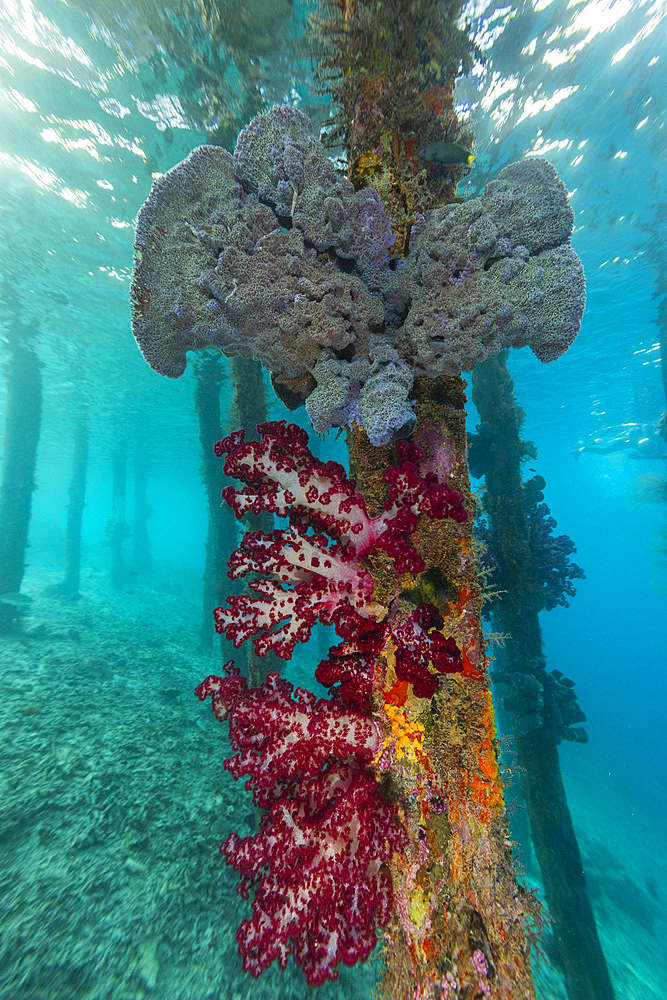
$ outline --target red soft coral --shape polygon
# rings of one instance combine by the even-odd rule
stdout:
[[[340,685],[333,689],[335,697],[364,709],[368,708],[372,691],[373,675],[373,666],[385,643],[386,627],[380,624],[369,628],[366,624],[364,628],[351,628],[347,633],[347,640],[330,649],[326,658],[321,661],[315,672],[316,679],[323,685],[331,687],[335,684]]]
[[[249,689],[231,661],[225,665],[228,677],[209,677],[195,690],[201,701],[210,695],[214,712],[221,721],[229,721],[230,741],[237,754],[224,764],[236,778],[246,775],[257,804],[267,809],[256,835],[242,839],[232,833],[220,848],[229,863],[241,873],[240,893],[247,899],[251,888],[257,885],[252,916],[241,923],[237,935],[244,968],[256,977],[276,959],[283,968],[291,953],[312,986],[337,977],[340,960],[350,965],[367,958],[376,944],[376,925],[386,926],[392,905],[391,881],[384,865],[403,841],[404,834],[396,819],[396,806],[383,798],[373,777],[363,769],[379,750],[379,736],[373,719],[338,703],[322,700],[271,673],[258,689]]]
[[[231,746],[238,752],[225,762],[225,767],[237,778],[248,774],[247,787],[252,789],[256,805],[267,807],[276,797],[276,788],[282,793],[291,784],[316,775],[331,758],[346,759],[353,755],[361,765],[370,763],[379,749],[378,731],[372,718],[345,707],[340,703],[318,698],[310,692],[293,686],[275,673],[269,673],[259,688],[249,688],[230,660],[223,668],[231,674],[225,678],[210,676],[195,689],[201,701],[210,695],[214,712],[220,721],[229,721]]]
[[[237,577],[253,571],[266,575],[249,584],[258,596],[240,595],[228,598],[228,607],[215,609],[216,630],[229,635],[236,647],[253,634],[258,654],[263,655],[271,648],[279,657],[290,658],[296,643],[308,640],[314,623],[334,624],[343,638],[340,622],[353,616],[362,632],[384,610],[372,601],[372,579],[362,560],[374,549],[392,556],[397,572],[420,572],[425,565],[409,539],[422,513],[432,519],[451,518],[459,522],[467,518],[461,495],[430,473],[420,475],[421,449],[404,441],[397,446],[403,463],[385,472],[390,494],[383,513],[370,518],[363,499],[338,463],[315,460],[307,446],[307,433],[300,428],[282,421],[259,424],[262,441],[245,442],[243,432],[236,432],[216,444],[216,455],[226,455],[224,472],[247,483],[240,491],[228,486],[221,493],[238,517],[267,510],[290,519],[290,528],[269,533],[249,532],[230,560],[230,576]],[[307,535],[309,526],[319,533]]]
[[[396,661],[395,666],[398,681],[408,681],[412,683],[414,694],[418,697],[431,698],[437,688],[437,678],[429,669],[429,665],[441,673],[454,673],[463,671],[463,662],[460,651],[454,639],[444,637],[440,631],[444,624],[443,618],[433,605],[427,604],[418,607],[403,624],[393,628],[392,637],[396,647],[395,656]]]
[[[335,688],[332,701],[324,701],[270,673],[260,687],[252,690],[229,661],[226,678],[208,677],[195,691],[202,701],[210,695],[216,717],[228,723],[235,755],[224,764],[236,778],[246,776],[257,805],[267,809],[257,834],[243,840],[233,833],[221,847],[228,861],[241,873],[241,894],[257,886],[252,917],[241,924],[237,936],[244,967],[257,977],[276,957],[283,967],[291,953],[312,986],[337,977],[337,964],[367,958],[376,943],[376,925],[386,926],[391,908],[391,883],[385,864],[404,839],[395,804],[386,801],[368,767],[377,756],[382,742],[370,711],[374,663],[390,636],[396,649],[396,676],[410,679],[417,694],[433,693],[437,680],[430,667],[442,672],[460,669],[457,645],[441,634],[442,619],[432,606],[417,609],[405,623],[392,631],[385,607],[373,602],[372,578],[364,560],[375,549],[391,555],[398,573],[421,570],[424,563],[409,541],[420,517],[466,519],[461,496],[418,468],[423,454],[414,445],[400,444],[401,465],[386,472],[390,498],[380,516],[369,517],[364,501],[338,464],[318,462],[307,448],[307,435],[299,427],[279,422],[259,425],[262,441],[246,443],[240,431],[217,444],[217,455],[226,454],[225,472],[246,482],[240,491],[228,486],[222,493],[238,517],[267,510],[290,519],[289,529],[248,533],[230,561],[230,577],[261,573],[250,585],[255,594],[230,597],[229,607],[215,609],[216,627],[238,645],[254,634],[257,651],[289,658],[296,643],[308,640],[314,623],[333,624],[342,640],[316,670],[319,681]]]
[[[352,560],[352,554],[339,544],[330,544],[324,535],[306,535],[302,528],[294,527],[265,534],[260,531],[246,533],[239,549],[231,555],[229,576],[236,578],[252,571],[273,576],[252,580],[249,586],[258,596],[241,595],[228,599],[229,607],[216,609],[214,613],[217,631],[226,633],[237,647],[250,636],[257,635],[254,646],[261,657],[270,649],[279,657],[290,659],[296,643],[308,641],[314,623],[336,624],[343,610],[367,619],[372,611],[372,579],[367,570]]]
[[[391,879],[384,864],[405,840],[403,832],[395,820],[395,807],[382,799],[374,778],[366,774],[356,763],[338,763],[298,786],[294,797],[278,800],[262,820],[258,834],[242,840],[232,833],[221,847],[227,861],[243,874],[239,892],[247,897],[249,888],[258,883],[251,918],[243,921],[236,933],[244,968],[256,977],[277,958],[281,968],[285,968],[290,952],[312,986],[338,977],[337,963],[351,964],[368,958],[376,943],[376,925],[387,926],[392,906]]]
[[[445,622],[433,604],[419,605],[401,625],[384,622],[352,634],[348,641],[331,648],[327,657],[317,666],[316,679],[326,686],[340,685],[333,690],[336,697],[364,708],[368,706],[372,689],[374,661],[389,638],[393,644],[395,655],[395,672],[398,680],[411,682],[416,697],[429,698],[435,693],[438,681],[431,668],[440,673],[454,673],[463,671],[462,655],[454,639],[445,637],[441,631]]]

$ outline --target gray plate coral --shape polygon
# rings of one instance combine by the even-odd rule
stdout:
[[[530,346],[540,361],[554,360],[569,347],[578,333],[585,303],[583,266],[568,243],[574,222],[565,187],[549,162],[533,157],[506,167],[479,198],[434,210],[415,227],[408,259],[390,263],[391,225],[378,194],[371,187],[358,191],[338,174],[304,114],[286,105],[257,116],[239,135],[234,156],[216,146],[201,146],[154,184],[137,220],[133,287],[133,332],[147,361],[158,373],[177,378],[186,369],[187,351],[213,345],[226,354],[254,357],[274,374],[312,375],[316,384],[305,405],[316,431],[357,422],[364,426],[373,445],[385,444],[409,433],[415,422],[410,397],[414,374],[456,374],[510,346]]]

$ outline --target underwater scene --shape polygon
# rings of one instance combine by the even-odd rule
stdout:
[[[662,1000],[667,949],[667,812],[665,743],[667,578],[667,214],[665,198],[667,5],[663,0],[242,0],[2,0],[0,32],[0,1000]]]

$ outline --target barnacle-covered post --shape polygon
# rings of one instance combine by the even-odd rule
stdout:
[[[584,867],[570,813],[560,767],[558,745],[562,739],[584,741],[586,733],[575,724],[585,720],[569,680],[557,671],[547,673],[539,617],[540,609],[553,607],[556,600],[567,605],[565,595],[546,591],[538,576],[531,542],[526,501],[545,480],[521,482],[521,460],[526,448],[520,436],[520,421],[505,351],[476,367],[473,374],[473,399],[481,418],[482,441],[480,471],[484,473],[486,488],[484,503],[490,520],[494,552],[503,573],[497,583],[503,594],[492,606],[493,622],[508,637],[502,658],[503,669],[496,679],[502,681],[506,705],[513,712],[517,761],[534,844],[553,925],[552,932],[569,999],[613,1000],[614,993],[587,892]],[[581,569],[567,560],[558,570],[551,561],[548,576],[575,591],[567,575],[583,576]],[[555,543],[560,542],[566,553],[572,544],[566,537],[552,540],[551,554],[559,552]]]
[[[397,237],[378,191],[340,178],[306,117],[292,107],[274,107],[240,132],[233,157],[217,147],[202,146],[155,184],[137,223],[133,330],[143,354],[155,369],[174,378],[184,372],[187,351],[214,344],[227,355],[253,356],[269,369],[278,392],[292,404],[302,395],[313,428],[351,427],[350,453],[361,492],[338,465],[315,461],[299,428],[266,423],[260,443],[232,434],[217,446],[227,473],[248,484],[238,496],[230,486],[222,493],[240,518],[250,509],[290,517],[291,529],[248,534],[230,564],[236,577],[257,569],[265,579],[216,614],[218,625],[237,645],[255,633],[257,651],[289,657],[296,642],[306,640],[316,619],[335,626],[343,640],[316,671],[323,684],[340,683],[327,707],[270,679],[250,693],[231,667],[228,678],[208,678],[197,691],[231,727],[233,774],[249,774],[257,805],[271,810],[255,838],[227,843],[227,858],[243,873],[242,891],[259,881],[252,917],[238,932],[245,967],[257,975],[276,957],[282,966],[291,953],[314,984],[336,976],[336,964],[366,957],[374,945],[375,923],[388,927],[386,991],[395,1000],[458,998],[478,994],[508,1000],[533,997],[526,932],[527,906],[514,877],[507,838],[472,543],[462,372],[505,347],[529,345],[542,361],[556,358],[575,338],[583,309],[583,271],[568,242],[573,216],[555,169],[537,158],[507,167],[477,200],[407,214],[401,264],[389,261]],[[385,815],[388,796],[400,805],[401,831],[378,843],[376,818]],[[371,4],[383,26],[382,9],[419,13],[420,4]],[[362,6],[346,3],[339,13],[351,23]],[[366,787],[371,763],[377,777],[377,795]],[[332,870],[355,883],[330,884]],[[291,882],[304,869],[308,885]],[[416,42],[406,52],[428,53]],[[307,735],[308,755],[297,749]],[[350,45],[363,44],[349,29]]]
[[[530,996],[531,986],[522,910],[508,855],[486,655],[480,622],[481,604],[477,570],[472,554],[472,518],[453,532],[450,523],[430,527],[416,544],[427,566],[420,578],[405,583],[404,597],[417,602],[435,597],[445,617],[445,633],[455,637],[466,659],[464,674],[443,678],[432,701],[422,749],[436,776],[432,784],[446,790],[446,824],[420,796],[404,796],[408,846],[393,866],[394,889],[399,905],[385,937],[389,996],[407,998],[412,976],[426,995],[441,976],[444,996],[457,989],[475,988],[475,974],[480,952],[500,974],[491,987],[494,996]],[[457,120],[452,101],[454,78],[473,55],[463,34],[454,26],[459,4],[361,2],[346,4],[322,2],[316,27],[321,41],[321,57],[338,110],[331,137],[344,143],[355,188],[371,184],[380,192],[396,237],[391,256],[404,258],[427,210],[455,201],[461,167],[434,164],[426,170],[418,151],[450,142],[471,149],[472,137]],[[477,357],[492,354],[491,324],[484,331],[485,288],[470,288],[471,267],[463,239],[444,253],[431,254],[427,239],[422,258],[430,275],[419,290],[426,301],[409,331],[431,347],[422,351],[414,388],[417,422],[413,438],[446,473],[449,481],[468,498],[468,510],[474,511],[467,468],[464,387],[458,371],[470,368]],[[363,428],[354,427],[348,432],[351,465],[361,492],[377,510],[385,500],[382,476],[388,449],[373,449]],[[471,228],[472,245],[487,266],[493,263],[499,232],[490,220],[478,215]],[[424,718],[423,708],[413,694],[403,706],[408,717]],[[463,312],[457,324],[454,310],[440,300],[443,285]],[[479,344],[465,329],[482,327]],[[436,209],[444,222],[447,211]]]

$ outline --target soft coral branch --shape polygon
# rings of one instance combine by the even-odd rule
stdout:
[[[214,712],[220,721],[229,721],[231,745],[238,752],[224,764],[234,777],[248,776],[246,786],[252,789],[256,805],[267,807],[272,803],[277,787],[283,792],[286,787],[317,775],[330,758],[346,759],[353,755],[361,766],[370,763],[377,753],[380,742],[377,727],[371,718],[344,707],[339,703],[318,698],[310,692],[293,686],[277,674],[271,672],[259,687],[250,689],[229,660],[225,667],[231,674],[225,678],[210,676],[195,689],[201,701],[210,695]]]
[[[354,617],[360,624],[381,618],[386,610],[372,601],[372,578],[362,561],[374,549],[392,557],[397,572],[420,572],[425,564],[409,540],[422,514],[432,519],[450,518],[460,523],[467,518],[462,496],[430,472],[422,476],[418,467],[423,452],[413,444],[400,442],[398,448],[401,464],[385,472],[390,494],[384,511],[376,517],[369,516],[364,500],[356,491],[355,485],[336,462],[322,463],[313,457],[307,446],[307,434],[300,428],[282,421],[259,424],[262,441],[245,442],[243,432],[236,432],[216,444],[216,455],[226,455],[224,472],[246,482],[239,491],[230,486],[221,493],[238,517],[267,510],[290,519],[290,528],[267,533],[249,532],[230,560],[230,576],[237,577],[253,571],[272,577],[250,584],[258,596],[240,595],[228,599],[229,607],[215,609],[216,630],[229,636],[237,646],[248,637],[259,634],[254,643],[261,656],[271,648],[279,657],[290,658],[296,643],[308,640],[315,621],[338,626],[342,618]],[[308,526],[319,534],[307,535]]]
[[[362,550],[370,544],[371,521],[368,516],[363,498],[356,492],[354,483],[348,479],[342,466],[332,461],[323,463],[316,459],[308,449],[308,434],[296,425],[275,421],[259,424],[257,430],[263,436],[261,441],[244,442],[244,431],[237,431],[215,444],[216,456],[226,455],[224,473],[247,483],[243,489],[237,491],[230,485],[221,493],[239,519],[249,512],[270,511],[279,516],[288,517],[292,523],[305,523],[326,531],[330,536]]]
[[[237,778],[246,775],[256,803],[266,809],[257,834],[243,839],[232,833],[220,848],[229,864],[242,874],[239,890],[245,899],[256,885],[252,916],[241,923],[237,935],[244,968],[256,977],[276,959],[283,968],[292,953],[312,986],[337,977],[337,962],[350,964],[366,959],[376,944],[376,925],[386,926],[392,905],[391,881],[384,865],[403,842],[404,834],[396,819],[396,807],[382,797],[374,778],[363,769],[377,753],[381,741],[373,719],[336,702],[324,701],[271,673],[258,689],[249,689],[231,661],[225,665],[228,677],[208,677],[195,691],[201,701],[210,696],[217,719],[229,722],[230,742],[237,753],[224,765]]]
[[[243,840],[232,834],[221,847],[227,861],[242,873],[241,894],[258,883],[251,918],[243,921],[237,933],[244,968],[256,977],[276,958],[283,969],[290,953],[305,972],[310,986],[338,977],[337,964],[340,960],[349,965],[368,958],[376,943],[376,925],[386,926],[391,912],[392,898],[391,880],[385,864],[404,841],[404,835],[395,818],[395,807],[381,798],[375,779],[353,763],[337,763],[298,788],[295,797],[278,800],[263,818],[258,835]]]
[[[302,528],[293,526],[286,530],[277,530],[267,534],[258,531],[246,533],[239,549],[231,555],[229,575],[236,578],[253,571],[273,577],[251,581],[249,587],[260,596],[239,595],[228,601],[231,607],[215,609],[216,630],[226,633],[237,647],[247,638],[256,634],[255,644],[258,654],[263,656],[270,648],[277,656],[289,659],[296,643],[308,641],[314,623],[337,624],[342,609],[364,618],[370,618],[377,608],[372,602],[372,580],[368,571],[354,561],[340,544],[330,544],[324,535],[307,536]]]
[[[422,570],[423,561],[409,540],[420,518],[466,520],[462,497],[431,474],[420,474],[421,450],[405,443],[398,446],[401,464],[385,473],[390,495],[383,513],[373,518],[340,465],[316,461],[308,449],[305,431],[281,422],[259,425],[262,440],[246,443],[240,431],[217,443],[216,454],[226,455],[225,472],[245,481],[240,491],[228,486],[222,493],[238,517],[267,510],[289,518],[290,527],[268,533],[248,532],[230,560],[230,577],[261,574],[249,584],[252,593],[228,598],[228,607],[215,610],[216,628],[238,645],[253,635],[257,652],[290,658],[296,643],[308,640],[314,623],[333,624],[343,640],[317,668],[316,678],[328,686],[338,685],[328,702],[270,673],[259,688],[250,689],[230,660],[226,677],[209,677],[195,690],[200,699],[211,698],[216,718],[228,723],[234,755],[224,765],[237,778],[244,776],[257,805],[267,810],[256,835],[243,839],[232,833],[222,846],[227,861],[241,873],[240,893],[246,897],[256,887],[252,916],[241,924],[237,935],[244,968],[257,977],[275,958],[284,967],[291,953],[312,986],[337,977],[337,964],[366,959],[376,944],[376,927],[387,925],[392,903],[391,881],[385,864],[404,842],[405,833],[398,821],[396,804],[386,801],[370,768],[384,744],[370,711],[375,661],[384,649],[393,648],[397,678],[411,681],[416,695],[429,698],[438,683],[434,673],[461,670],[461,657],[454,641],[442,636],[443,621],[436,608],[424,605],[393,630],[385,606],[375,603],[366,557],[378,551],[392,557],[397,574]]]

